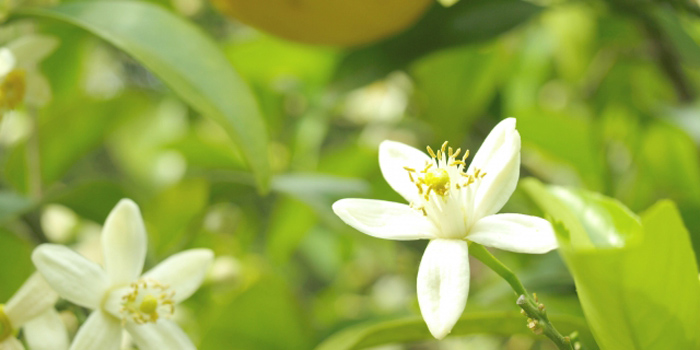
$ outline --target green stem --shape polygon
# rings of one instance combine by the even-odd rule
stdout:
[[[471,242],[469,244],[469,253],[490,268],[505,280],[511,287],[518,296],[516,303],[529,318],[528,323],[528,327],[538,334],[543,334],[555,343],[559,350],[574,350],[574,346],[570,338],[562,335],[556,329],[551,323],[548,318],[544,305],[539,303],[536,295],[529,294],[520,280],[510,269],[497,259],[485,248],[481,245]]]

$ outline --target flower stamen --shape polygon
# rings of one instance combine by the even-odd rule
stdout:
[[[137,324],[154,323],[158,321],[161,317],[169,318],[173,315],[175,303],[173,299],[175,292],[170,290],[169,286],[162,284],[157,281],[148,279],[142,279],[131,284],[129,292],[122,297],[122,306],[120,311],[122,315],[122,322],[132,321]]]

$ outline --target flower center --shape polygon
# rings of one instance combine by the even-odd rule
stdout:
[[[0,303],[0,343],[6,339],[13,334],[13,330],[12,326],[8,317],[4,311],[4,305]]]
[[[468,170],[465,162],[469,155],[469,150],[462,153],[462,149],[453,150],[446,141],[436,152],[428,146],[427,151],[432,159],[425,162],[423,169],[404,168],[408,173],[410,181],[414,183],[417,188],[419,196],[410,203],[411,207],[418,210],[438,227],[440,238],[463,238],[468,232],[474,218],[472,217],[476,184],[487,174],[478,169]]]
[[[157,322],[161,317],[169,318],[173,315],[175,303],[173,299],[175,292],[170,289],[169,286],[162,284],[157,281],[148,279],[142,279],[131,284],[129,292],[122,297],[121,312],[123,322],[130,321],[138,324],[153,323]]]
[[[434,168],[428,170],[425,175],[422,179],[423,183],[429,187],[433,191],[443,196],[447,191],[449,189],[450,179],[448,172],[444,169],[440,168]]]
[[[430,201],[430,194],[435,193],[441,198],[445,199],[454,183],[454,188],[458,190],[468,186],[473,183],[478,179],[483,178],[486,174],[477,169],[471,174],[466,174],[466,164],[465,162],[469,155],[469,150],[465,151],[461,159],[458,158],[461,153],[461,147],[453,151],[446,140],[436,153],[430,146],[426,148],[432,159],[432,162],[426,162],[425,168],[420,171],[407,167],[403,167],[408,173],[410,180],[417,186],[419,193],[423,196],[426,201]]]
[[[13,70],[5,76],[4,80],[0,84],[0,107],[7,109],[14,109],[24,100],[26,89],[26,83],[25,72],[22,70]]]

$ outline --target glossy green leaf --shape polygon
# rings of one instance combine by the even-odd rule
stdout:
[[[362,349],[375,346],[398,343],[407,343],[434,339],[428,330],[422,318],[416,317],[402,319],[378,323],[364,324],[348,328],[333,335],[317,346],[315,350],[347,350]],[[475,334],[491,334],[509,336],[516,334],[536,336],[525,326],[525,317],[518,312],[481,312],[465,314],[457,323],[449,336],[461,336]],[[587,349],[597,349],[587,328],[585,320],[576,317],[564,315],[551,315],[550,319],[562,333],[568,334],[576,330],[580,334],[580,339]]]
[[[196,27],[184,20],[155,5],[143,2],[121,1],[88,2],[70,3],[51,8],[36,8],[19,11],[20,14],[59,20],[81,27],[102,38],[128,53],[158,76],[185,101],[202,114],[215,120],[223,127],[236,143],[256,176],[257,183],[262,190],[267,187],[269,172],[267,157],[267,132],[254,96],[214,42]]]
[[[598,344],[604,349],[697,349],[700,344],[700,337],[697,332],[700,322],[700,284],[698,280],[698,271],[688,233],[674,204],[668,200],[660,202],[642,214],[641,221],[620,203],[612,199],[580,190],[575,190],[552,186],[546,187],[534,179],[523,180],[523,187],[550,217],[558,233],[560,251],[574,278],[584,312]]]
[[[450,47],[480,42],[493,38],[525,22],[541,11],[541,7],[532,3],[518,0],[477,0],[475,1],[463,1],[449,8],[435,6],[413,27],[397,36],[373,45],[351,52],[341,63],[336,75],[336,82],[339,88],[346,88],[360,86],[382,77],[394,70],[401,69],[416,59],[435,51]]]

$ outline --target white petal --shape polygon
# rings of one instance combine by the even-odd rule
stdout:
[[[207,272],[213,261],[214,255],[212,251],[208,249],[191,249],[171,256],[159,264],[144,275],[144,278],[151,278],[169,286],[175,291],[174,300],[178,303],[190,297],[201,285]]]
[[[477,221],[465,239],[487,246],[520,253],[543,254],[558,247],[555,234],[549,222],[541,218],[522,214],[498,214],[488,216]]]
[[[520,151],[521,145],[520,136],[515,127],[515,118],[507,118],[498,124],[487,137],[472,161],[468,171],[471,175],[477,168],[487,175],[478,181],[474,199],[474,210],[473,217],[480,218],[498,212],[508,200],[516,188],[520,169]]]
[[[423,256],[419,267],[417,283],[417,294],[421,313],[430,331],[435,338],[441,339],[451,332],[452,328],[461,316],[466,305],[469,289],[469,267],[467,242],[462,240],[446,239],[435,239],[429,243]]]
[[[127,323],[126,328],[133,340],[138,346],[140,350],[161,350],[165,349],[172,350],[197,350],[188,337],[177,324],[169,320],[160,320],[156,323],[149,323],[141,325],[133,323]]]
[[[142,272],[147,250],[147,239],[146,232],[139,208],[132,200],[122,199],[110,213],[105,222],[102,234],[102,243],[105,269],[113,285],[128,284],[138,279]]]
[[[0,77],[4,77],[11,71],[15,68],[16,64],[16,59],[13,53],[9,49],[5,48],[0,48]]]
[[[25,349],[21,342],[18,341],[15,337],[11,336],[4,340],[5,341],[0,341],[0,350],[23,350]]]
[[[49,285],[39,273],[34,273],[29,278],[11,298],[6,305],[4,310],[11,322],[14,328],[18,329],[28,321],[38,316],[47,310],[54,307],[54,305],[58,299],[58,295]]]
[[[66,247],[54,244],[42,244],[33,251],[32,259],[36,267],[52,288],[63,298],[78,305],[94,309],[98,307],[109,285],[107,276],[99,265],[87,259]]]
[[[85,323],[81,327],[71,345],[70,350],[119,350],[121,343],[121,338],[122,328],[119,320],[107,314],[100,310],[94,310],[90,315]]]
[[[11,42],[7,46],[18,60],[18,65],[26,68],[35,66],[37,64],[56,49],[59,43],[58,39],[52,36],[40,35],[25,35]]]
[[[385,179],[392,188],[409,202],[414,202],[420,199],[416,185],[410,181],[409,175],[407,171],[404,167],[412,168],[418,171],[423,169],[428,161],[432,160],[426,154],[417,149],[399,142],[391,141],[382,141],[379,147],[379,163],[381,171]]]
[[[67,330],[59,314],[54,308],[50,308],[46,312],[26,323],[23,328],[25,338],[30,350],[67,350],[69,346],[69,342]]]
[[[406,240],[427,239],[435,237],[438,231],[434,224],[418,210],[411,208],[408,205],[387,201],[364,199],[343,199],[334,203],[332,207],[334,211],[345,223],[366,234],[379,238],[397,240]]]

